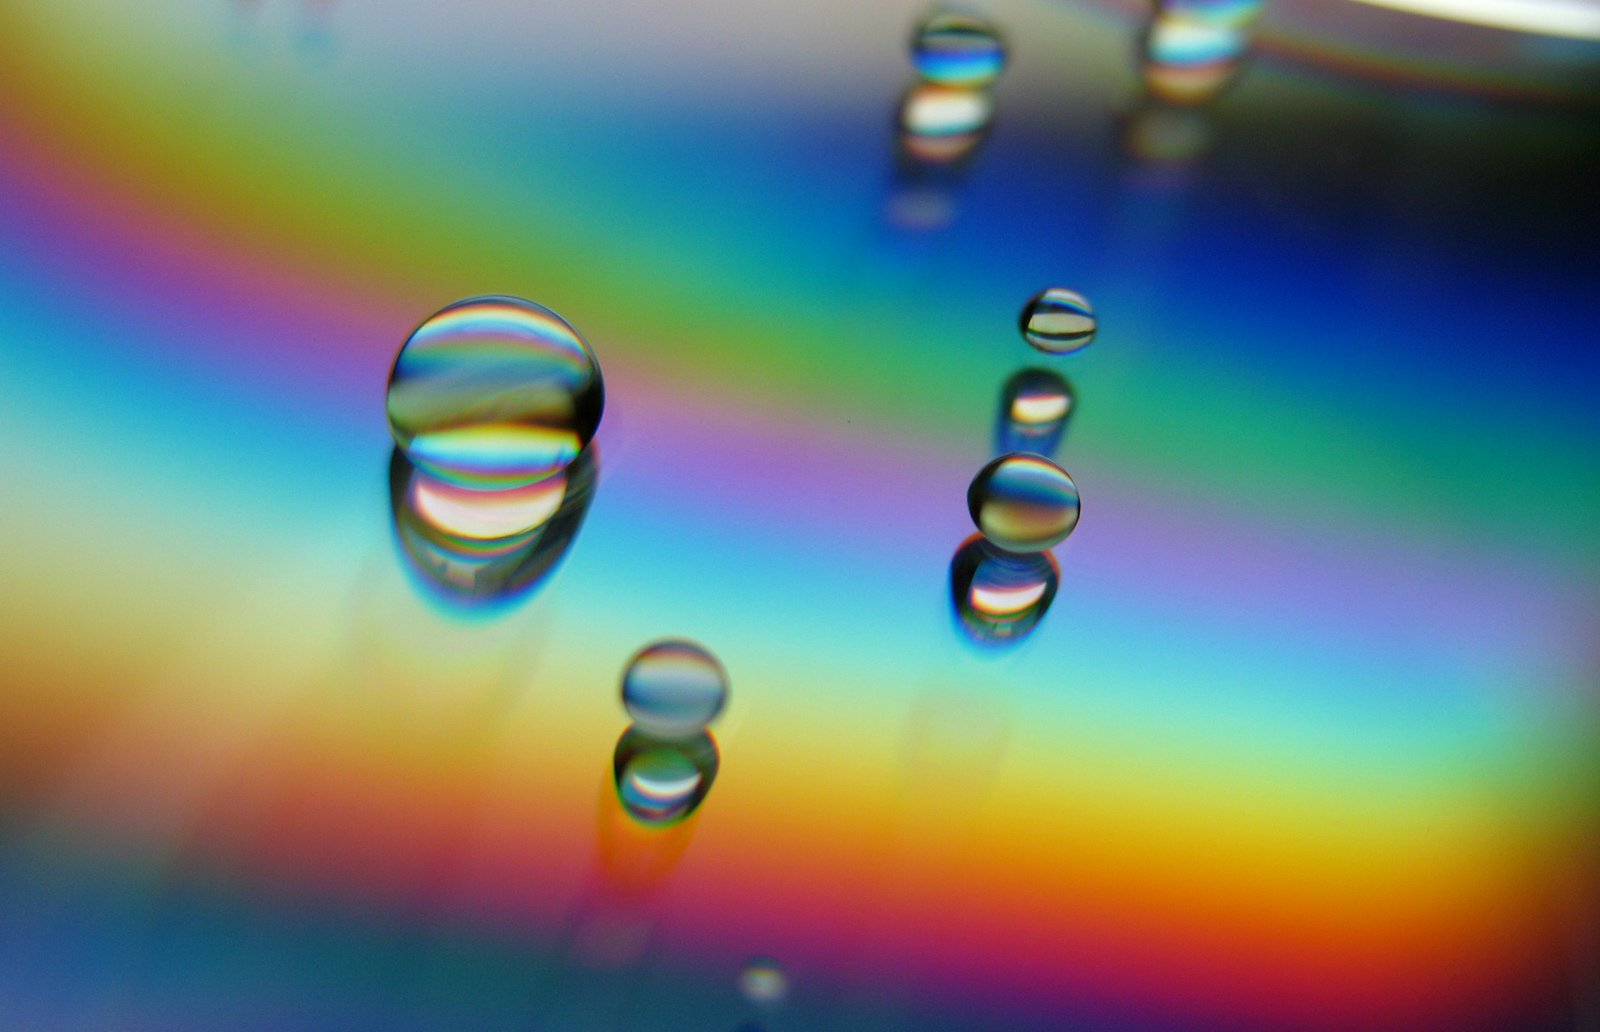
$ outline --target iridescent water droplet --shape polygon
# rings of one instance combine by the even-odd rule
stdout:
[[[1070,535],[1079,521],[1080,501],[1075,483],[1063,469],[1040,455],[1013,452],[990,461],[974,478],[968,490],[969,511],[977,527],[990,542],[1011,552],[1035,552],[1050,548]]]
[[[952,559],[950,571],[952,602],[959,624],[972,640],[985,646],[1008,646],[1022,641],[1044,617],[1059,587],[1059,569],[1049,552],[1010,552],[976,534],[962,543]]]
[[[1213,98],[1235,78],[1250,41],[1249,25],[1260,11],[1261,0],[1166,0],[1157,9],[1144,38],[1141,71],[1146,86],[1152,95],[1173,104],[1200,104]]]
[[[1054,371],[1038,368],[1028,368],[1015,373],[1003,386],[997,419],[996,452],[1031,452],[1050,457],[1058,447],[1074,408],[1075,395],[1069,382]]]
[[[390,467],[390,502],[397,540],[409,568],[432,597],[457,609],[480,610],[507,605],[535,591],[560,562],[582,525],[597,486],[598,447],[590,446],[566,469],[536,484],[497,491],[480,491],[437,478],[413,465],[398,448],[392,453]]]
[[[981,86],[993,82],[1003,69],[1006,55],[1003,42],[993,26],[979,18],[964,13],[940,12],[932,15],[918,26],[913,36],[911,48],[912,63],[917,73],[930,82],[955,86]]]
[[[714,739],[704,731],[687,738],[660,738],[636,726],[628,729],[618,742],[613,759],[615,785],[622,807],[634,820],[651,827],[664,827],[679,823],[695,812],[709,791],[719,768],[719,757]]]
[[[717,717],[726,703],[728,692],[728,675],[715,656],[697,643],[680,639],[666,639],[642,648],[630,661],[623,675],[622,698],[629,715],[640,728],[660,737],[674,737],[696,734]]]
[[[746,999],[759,1006],[772,1007],[781,1003],[787,996],[789,989],[788,975],[778,962],[770,957],[758,956],[746,961],[739,974],[739,989]]]
[[[602,377],[595,357],[576,330],[554,312],[527,300],[499,296],[473,298],[452,304],[423,322],[402,345],[389,378],[387,416],[396,442],[413,464],[442,480],[484,489],[514,487],[542,481],[571,463],[592,438],[600,422],[604,398]]]
[[[1019,325],[1024,339],[1038,350],[1053,354],[1065,354],[1078,351],[1093,342],[1097,326],[1097,320],[1087,299],[1077,292],[1062,287],[1050,287],[1031,298],[1020,314]]]

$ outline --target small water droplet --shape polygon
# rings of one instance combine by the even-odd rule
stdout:
[[[759,1006],[772,1007],[781,1003],[788,996],[789,982],[787,974],[779,963],[770,957],[759,956],[748,959],[741,969],[739,977],[739,989],[746,999]]]
[[[1038,552],[1049,548],[1071,535],[1080,517],[1080,500],[1075,482],[1063,469],[1040,455],[1014,452],[992,460],[974,478],[967,492],[970,515],[986,539],[1003,549],[1014,552]]]
[[[667,639],[646,646],[631,658],[623,676],[622,700],[630,716],[640,728],[660,737],[677,737],[696,734],[718,716],[726,703],[728,692],[728,676],[721,664],[708,650],[694,642],[678,639]]]
[[[390,503],[396,538],[408,566],[432,597],[457,609],[484,611],[521,599],[539,587],[561,561],[581,527],[593,497],[598,477],[598,449],[591,445],[567,468],[537,484],[497,491],[480,491],[437,478],[412,464],[397,447],[390,461]]]
[[[1055,596],[1059,585],[1059,569],[1049,552],[1013,552],[1000,548],[980,535],[973,535],[955,552],[950,569],[952,603],[960,625],[973,641],[986,646],[1009,646],[1026,638],[1043,618]]]
[[[981,86],[993,82],[1003,70],[1006,55],[1004,45],[996,29],[988,23],[971,15],[953,12],[939,12],[930,16],[916,28],[912,41],[912,62],[917,73],[930,82],[954,86]]]
[[[999,453],[1030,452],[1049,457],[1058,447],[1074,408],[1075,395],[1069,382],[1054,371],[1038,368],[1026,368],[1014,374],[1003,386],[997,420],[996,449]]]
[[[922,83],[912,87],[903,99],[900,110],[901,146],[904,153],[918,161],[935,164],[950,163],[966,155],[980,143],[994,113],[994,102],[987,91]]]
[[[396,358],[388,386],[387,413],[394,438],[411,462],[439,479],[483,489],[516,487],[544,480],[570,464],[594,436],[603,411],[603,381],[595,357],[576,330],[556,313],[527,300],[497,296],[472,298],[452,304],[424,321],[408,338]]]
[[[1024,306],[1019,321],[1020,329],[1025,340],[1040,351],[1055,354],[1074,353],[1093,342],[1097,326],[1097,320],[1087,299],[1077,292],[1062,287],[1050,287],[1035,296]]]
[[[619,740],[613,758],[615,786],[623,809],[636,821],[649,827],[666,827],[679,823],[696,811],[709,792],[719,767],[719,756],[714,739],[704,731],[690,737],[660,738],[635,725],[629,728]]]

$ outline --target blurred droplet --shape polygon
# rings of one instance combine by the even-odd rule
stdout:
[[[1015,373],[1002,388],[996,430],[996,452],[1030,452],[1050,458],[1059,445],[1075,406],[1075,395],[1069,382],[1054,371],[1038,368],[1028,368]]]
[[[618,742],[613,759],[614,780],[619,800],[627,814],[641,824],[651,827],[667,827],[681,822],[697,810],[709,791],[719,767],[719,757],[714,739],[706,731],[687,738],[662,739],[636,726],[628,729]]]
[[[397,447],[391,455],[390,476],[391,513],[402,556],[430,597],[461,611],[481,611],[511,604],[537,589],[566,554],[586,515],[598,481],[598,449],[592,445],[564,470],[536,484],[499,491],[479,491],[437,478],[411,464]]]
[[[950,163],[966,155],[981,141],[994,112],[993,100],[987,91],[922,83],[913,86],[903,98],[900,110],[901,146],[904,153],[916,160],[936,164]]]
[[[1250,43],[1249,27],[1260,10],[1261,0],[1167,0],[1158,7],[1144,38],[1140,72],[1148,91],[1157,98],[1173,104],[1201,104],[1214,98],[1235,78]]]
[[[759,1006],[773,1007],[781,1003],[788,995],[789,984],[786,972],[774,959],[764,956],[748,959],[739,973],[739,989],[746,999]]]
[[[696,734],[718,716],[726,703],[728,692],[728,675],[715,656],[698,644],[687,640],[669,639],[654,643],[642,649],[631,658],[623,676],[622,697],[625,708],[638,727],[656,736],[670,738]]]
[[[1080,500],[1075,483],[1066,472],[1050,460],[1036,454],[1012,453],[991,461],[974,478],[968,490],[969,512],[977,527],[988,540],[1003,549],[1014,552],[1035,552],[1050,548],[1070,535],[1080,519]]]
[[[1004,68],[1005,50],[998,33],[992,25],[974,16],[952,12],[940,12],[932,15],[919,25],[913,36],[911,50],[912,63],[917,73],[930,82],[951,86],[982,86],[993,82]]]
[[[1097,327],[1097,320],[1087,299],[1077,292],[1062,287],[1051,287],[1034,296],[1024,307],[1019,319],[1019,326],[1025,340],[1038,350],[1053,354],[1073,353],[1087,346],[1093,341]]]
[[[596,358],[574,328],[555,313],[535,303],[511,297],[482,297],[456,302],[423,322],[402,345],[390,376],[386,407],[395,441],[413,464],[444,481],[483,489],[517,487],[552,477],[575,459],[593,437],[603,410],[603,384]]]
[[[1043,618],[1055,596],[1059,582],[1059,569],[1048,552],[1013,552],[1000,548],[980,535],[973,535],[962,544],[952,559],[950,570],[952,604],[959,624],[971,640],[985,646],[1009,646],[1026,638]]]

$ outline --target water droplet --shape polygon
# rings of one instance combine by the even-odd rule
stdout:
[[[1159,7],[1144,37],[1141,72],[1146,87],[1152,95],[1170,103],[1191,105],[1207,102],[1221,92],[1236,77],[1249,43],[1248,27],[1260,10],[1260,0],[1170,0]]]
[[[1049,457],[1058,447],[1075,405],[1075,395],[1069,382],[1054,371],[1038,368],[1028,368],[1015,373],[1003,386],[997,420],[996,449],[999,453],[1030,452]]]
[[[1089,345],[1094,339],[1097,321],[1089,302],[1080,293],[1060,287],[1051,287],[1031,298],[1021,313],[1019,324],[1024,339],[1038,350],[1054,354],[1073,353]]]
[[[950,570],[952,602],[959,624],[972,640],[985,646],[1007,646],[1023,641],[1043,618],[1058,591],[1059,569],[1048,552],[1011,552],[997,546],[980,535],[973,535],[961,545],[952,559]]]
[[[994,27],[981,19],[963,13],[941,12],[928,17],[915,31],[912,42],[912,62],[917,73],[930,82],[956,86],[981,86],[993,82],[1003,69],[1006,55],[1003,43]]]
[[[664,739],[636,726],[628,729],[619,740],[613,758],[614,779],[619,799],[625,811],[639,823],[652,827],[666,827],[679,823],[696,811],[708,793],[719,768],[719,757],[714,739],[703,731],[691,737]]]
[[[1080,519],[1080,501],[1076,485],[1066,472],[1050,460],[1036,454],[1012,453],[992,460],[975,476],[968,490],[969,511],[977,527],[988,540],[1003,549],[1014,552],[1035,552],[1050,548],[1071,534]]]
[[[391,373],[386,404],[393,437],[412,463],[439,479],[483,489],[522,486],[550,477],[572,462],[594,435],[603,409],[603,381],[595,357],[576,330],[557,314],[533,302],[509,297],[477,297],[452,304],[423,322],[403,344]]]
[[[678,737],[697,733],[718,716],[727,701],[728,677],[720,662],[705,648],[688,640],[668,639],[648,645],[633,656],[624,672],[621,697],[630,716],[640,728],[660,737]]]
[[[936,164],[953,162],[969,153],[983,139],[994,111],[993,99],[983,90],[922,83],[913,86],[907,93],[900,107],[901,149],[915,160]]]
[[[591,445],[566,469],[536,484],[498,491],[477,490],[435,477],[412,464],[397,447],[390,457],[390,511],[403,558],[431,597],[458,609],[477,610],[497,608],[525,597],[539,587],[560,562],[578,532],[592,500],[598,477],[598,449]]]
[[[740,971],[739,980],[740,991],[746,999],[759,1006],[771,1007],[781,1003],[787,996],[789,985],[787,974],[778,962],[769,957],[759,956],[747,960]]]

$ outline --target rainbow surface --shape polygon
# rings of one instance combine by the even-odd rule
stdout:
[[[960,163],[909,174],[894,137],[916,4],[279,0],[52,3],[0,7],[0,187],[0,531],[0,1027],[36,1030],[1060,1030],[1577,1030],[1600,1025],[1600,711],[1594,631],[1600,588],[1600,365],[1588,177],[1597,148],[1592,47],[1348,5],[1351,35],[1316,33],[1318,53],[1350,56],[1351,40],[1452,34],[1450,74],[1370,75],[1404,47],[1359,60],[1306,60],[1303,3],[1263,11],[1259,53],[1214,101],[1178,110],[1140,92],[1140,15],[1039,0],[986,3],[1009,48],[988,136]],[[460,297],[529,297],[577,326],[604,366],[606,403],[586,516],[554,566],[514,606],[462,607],[424,589],[395,534],[383,389],[396,349],[421,319]],[[964,492],[993,452],[996,407],[1012,374],[1047,361],[1073,380],[1072,418],[1057,455],[1084,499],[1048,613],[1014,649],[974,645],[951,614],[951,558],[972,532]],[[623,664],[645,642],[680,635],[709,645],[732,678],[714,786],[689,820],[661,828],[628,819],[612,783]],[[1082,354],[1050,360],[1018,339],[1018,307],[1051,284],[1092,298],[1101,328]],[[748,965],[782,971],[783,998],[740,992]]]

